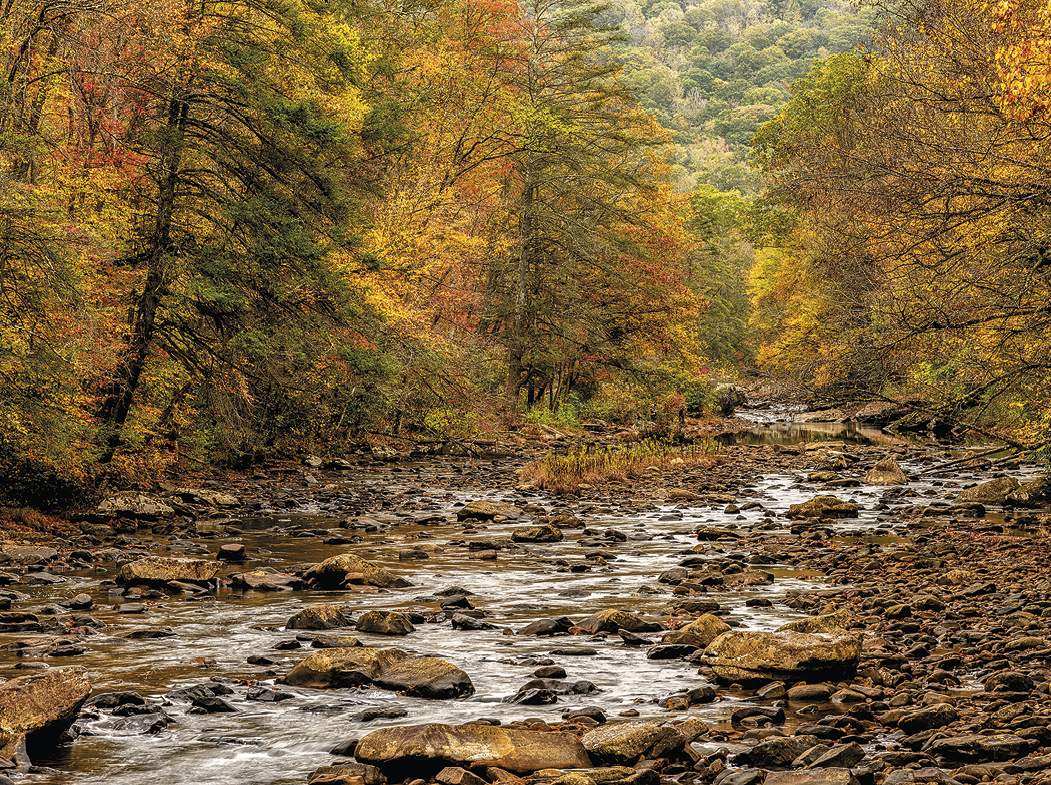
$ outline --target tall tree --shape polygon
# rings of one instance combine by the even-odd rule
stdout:
[[[109,378],[102,387],[98,415],[109,430],[102,462],[111,460],[122,442],[149,363],[176,360],[201,394],[220,395],[237,410],[266,405],[266,396],[287,381],[287,367],[310,365],[304,354],[325,323],[350,325],[356,311],[343,274],[354,267],[357,213],[353,196],[363,177],[358,135],[366,111],[358,87],[364,80],[369,57],[349,25],[346,8],[251,0],[245,2],[176,4],[168,8],[169,42],[138,85],[140,118],[123,140],[127,149],[144,160],[147,174],[135,196],[139,216],[133,244],[121,262],[137,272],[125,345]],[[341,266],[333,263],[337,256],[352,260]],[[134,30],[140,41],[150,33]]]

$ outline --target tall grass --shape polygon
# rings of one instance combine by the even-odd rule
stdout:
[[[659,440],[645,440],[626,445],[618,445],[596,448],[586,445],[571,449],[567,454],[548,453],[541,459],[527,464],[521,471],[521,476],[537,487],[554,493],[579,491],[582,485],[592,485],[619,480],[625,480],[637,472],[653,467],[667,469],[677,466],[711,466],[721,462],[717,455],[720,446],[713,440],[706,439],[689,445],[675,445]]]

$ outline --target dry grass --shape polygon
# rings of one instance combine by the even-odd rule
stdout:
[[[6,537],[31,541],[45,540],[53,536],[60,536],[72,534],[77,530],[69,521],[29,508],[0,509],[0,531]]]
[[[653,468],[664,470],[676,467],[712,466],[720,461],[716,456],[720,446],[711,439],[685,446],[672,445],[662,441],[647,440],[634,443],[593,449],[586,445],[575,449],[564,455],[549,452],[543,459],[529,463],[521,471],[522,478],[537,487],[553,493],[578,492],[582,487],[612,482],[624,481],[638,472]]]

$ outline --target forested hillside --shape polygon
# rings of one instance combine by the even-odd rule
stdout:
[[[242,466],[274,450],[351,449],[360,439],[486,431],[533,406],[575,416],[627,417],[643,407],[704,402],[708,358],[698,332],[705,303],[701,248],[689,231],[689,204],[668,184],[667,133],[638,105],[610,51],[624,36],[597,19],[599,8],[573,0],[529,4],[467,0],[393,6],[262,1],[80,4],[25,1],[8,5],[1,19],[5,80],[0,86],[2,269],[0,284],[0,469],[14,490],[64,487],[69,491],[148,480],[182,461]]]

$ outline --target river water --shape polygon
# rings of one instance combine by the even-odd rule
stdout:
[[[633,709],[643,718],[676,719],[694,715],[714,724],[725,722],[738,700],[724,689],[718,702],[672,713],[658,707],[654,700],[707,682],[683,661],[646,660],[644,647],[627,647],[618,636],[535,638],[494,631],[455,631],[448,622],[416,624],[417,631],[401,638],[352,633],[366,645],[391,646],[444,658],[470,674],[477,692],[463,701],[427,701],[373,688],[326,690],[284,688],[295,696],[278,704],[247,700],[249,684],[270,685],[312,649],[285,649],[297,636],[283,626],[305,605],[345,602],[356,610],[397,609],[436,614],[435,591],[454,586],[466,588],[489,622],[514,631],[537,619],[567,615],[577,619],[606,608],[622,608],[642,613],[667,614],[673,595],[656,577],[694,552],[696,527],[705,525],[784,529],[786,507],[813,497],[815,489],[786,474],[758,477],[736,497],[738,506],[755,500],[762,506],[732,515],[706,503],[669,504],[640,502],[634,509],[592,509],[584,516],[589,532],[567,529],[565,542],[532,547],[527,555],[501,552],[496,562],[473,559],[449,541],[509,536],[516,523],[483,525],[468,533],[452,514],[455,505],[478,497],[551,506],[545,496],[479,492],[474,495],[450,491],[440,482],[447,465],[416,465],[406,487],[446,519],[430,525],[404,524],[377,514],[378,531],[332,529],[338,520],[320,515],[273,515],[241,519],[239,536],[169,543],[142,538],[142,547],[157,555],[209,557],[224,542],[243,542],[252,560],[225,573],[268,566],[287,571],[349,550],[412,581],[411,589],[240,593],[224,585],[204,595],[148,599],[143,613],[121,613],[121,597],[108,585],[116,565],[57,573],[62,583],[20,589],[32,597],[16,607],[30,610],[86,591],[96,604],[88,613],[106,626],[78,642],[84,653],[60,658],[0,650],[0,673],[9,678],[23,674],[25,664],[84,665],[96,691],[132,690],[156,700],[175,687],[221,679],[234,691],[224,697],[238,712],[192,715],[186,702],[164,706],[173,722],[155,735],[125,735],[109,716],[82,725],[86,735],[35,762],[64,773],[30,774],[26,781],[147,785],[187,782],[214,785],[302,785],[313,768],[333,763],[332,747],[387,724],[457,723],[480,718],[559,720],[566,708],[597,705],[609,718]],[[778,578],[773,585],[711,594],[730,612],[729,619],[753,629],[771,629],[799,615],[779,602],[792,589],[825,587],[821,577],[777,565],[763,566]],[[588,679],[601,691],[585,696],[560,696],[557,705],[521,706],[505,704],[546,657],[563,666],[571,679]],[[863,486],[836,491],[863,506],[861,518],[842,524],[842,534],[867,533],[885,522],[872,509],[887,489]],[[349,718],[364,708],[407,709],[405,718],[362,723]],[[568,567],[598,552],[608,562],[587,572],[570,572]],[[376,479],[365,472],[343,480],[348,495]],[[398,561],[401,550],[434,546],[424,561]],[[159,629],[168,637],[128,639],[128,630]],[[336,546],[322,542],[335,533],[361,540]],[[808,438],[830,437],[835,429],[808,426]],[[770,599],[772,608],[746,606],[752,596]],[[266,655],[273,665],[248,664],[251,655]],[[627,535],[622,541],[602,538],[608,528]],[[592,650],[551,655],[551,648]],[[839,430],[836,438],[865,438]]]

